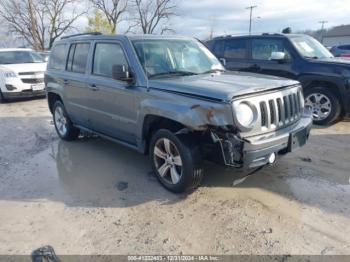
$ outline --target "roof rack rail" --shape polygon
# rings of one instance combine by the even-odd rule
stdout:
[[[102,33],[100,32],[90,32],[88,33],[83,33],[70,35],[61,37],[61,39],[65,39],[78,36],[91,35],[102,35]]]
[[[278,36],[283,36],[283,34],[279,33],[262,33],[262,35],[278,35],[276,36],[280,35]]]

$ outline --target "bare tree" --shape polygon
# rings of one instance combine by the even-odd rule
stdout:
[[[146,34],[151,34],[157,32],[157,31],[162,34],[167,31],[173,31],[173,29],[169,28],[166,24],[172,16],[176,15],[175,11],[176,7],[176,0],[133,0],[134,10],[131,14],[131,20],[135,21],[135,26],[140,27],[141,31]]]
[[[125,19],[125,16],[124,16],[127,12],[128,5],[128,1],[126,0],[90,0],[90,1],[96,9],[100,10],[105,16],[111,28],[111,33],[115,34],[117,31],[117,27],[118,23]]]
[[[32,0],[28,0],[28,14],[30,21],[30,26],[33,28],[37,28],[37,20],[36,18],[34,9]],[[37,30],[33,30],[32,32],[33,40],[33,46],[35,50],[40,49],[39,36]]]
[[[78,1],[76,0],[0,0],[0,17],[8,27],[10,31],[18,34],[24,38],[35,50],[42,50],[46,48],[50,49],[56,39],[63,35],[67,31],[73,28],[73,23],[86,11],[77,12],[73,5]],[[69,14],[68,16],[66,10],[70,8]]]

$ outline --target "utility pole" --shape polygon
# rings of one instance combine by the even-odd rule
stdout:
[[[321,23],[322,27],[321,25],[321,43],[323,43],[324,31],[324,24],[329,22],[327,21],[323,20],[318,22]]]
[[[40,47],[39,38],[37,30],[37,22],[34,9],[32,0],[28,0],[27,2],[28,6],[28,10],[29,14],[30,23],[33,39],[33,49],[37,51],[41,49]]]
[[[246,7],[246,9],[250,9],[250,14],[249,29],[249,35],[251,35],[251,31],[252,21],[252,12],[254,8],[257,8],[256,4],[255,6],[250,6]]]

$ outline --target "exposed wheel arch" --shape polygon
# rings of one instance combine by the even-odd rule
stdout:
[[[342,102],[340,89],[338,84],[334,82],[325,80],[315,80],[308,82],[303,88],[306,90],[313,88],[318,87],[326,88],[335,93],[336,95],[339,99],[343,107],[343,102]]]
[[[64,104],[61,97],[57,93],[51,92],[50,91],[47,95],[49,108],[51,113],[53,113],[53,108],[56,101],[61,101],[63,105]]]
[[[144,120],[143,122],[142,133],[142,139],[144,143],[144,153],[147,154],[148,152],[150,141],[153,133],[158,130],[161,129],[166,129],[171,131],[174,133],[186,127],[182,124],[174,120],[160,116],[154,115],[147,115]]]

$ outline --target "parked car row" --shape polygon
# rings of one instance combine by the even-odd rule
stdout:
[[[57,133],[60,138],[68,141],[77,139],[81,131],[91,132],[149,155],[154,173],[163,186],[173,192],[181,192],[196,188],[203,178],[203,160],[213,161],[235,169],[256,170],[273,163],[281,156],[303,146],[308,140],[312,122],[319,124],[329,124],[350,113],[350,61],[335,58],[324,46],[311,37],[303,35],[268,34],[237,37],[228,36],[216,38],[204,44],[192,38],[169,36],[109,36],[93,33],[65,37],[55,43],[46,69],[45,58],[30,50],[17,49],[0,51],[1,77],[1,100],[17,96],[31,96],[44,94],[44,88]]]
[[[301,82],[304,90],[306,105],[313,108],[313,118],[315,124],[326,125],[333,123],[343,116],[349,116],[350,107],[347,77],[348,78],[350,62],[340,58],[350,57],[350,45],[341,45],[332,47],[329,52],[314,38],[304,35],[263,34],[254,36],[230,36],[218,37],[206,43],[208,47],[219,59],[228,70],[242,71],[279,76],[294,79]],[[23,97],[40,96],[44,95],[43,86],[43,73],[45,69],[45,64],[48,60],[50,52],[34,52],[29,49],[0,49],[0,102],[15,97]],[[335,60],[331,53],[336,57],[342,57]],[[34,67],[30,66],[34,62]]]
[[[163,186],[173,192],[182,192],[196,188],[204,177],[203,160],[213,161],[234,169],[257,170],[266,165],[274,163],[279,156],[289,153],[304,145],[308,139],[312,121],[311,113],[305,109],[302,89],[299,82],[266,75],[226,71],[217,58],[200,42],[192,38],[169,36],[112,36],[87,34],[78,36],[67,37],[57,42],[53,48],[46,73],[45,80],[48,102],[58,136],[65,141],[77,139],[81,130],[91,132],[134,149],[141,153],[149,155],[154,173]]]

